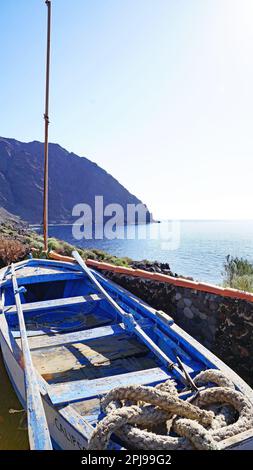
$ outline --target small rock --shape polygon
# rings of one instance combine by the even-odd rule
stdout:
[[[171,270],[169,269],[164,269],[160,271],[164,273],[162,274],[165,274],[171,276],[172,274]]]
[[[190,299],[186,298],[185,300],[184,298],[184,304],[188,307],[190,307],[192,305],[192,301]]]
[[[192,305],[191,307],[192,313],[193,311],[194,316],[200,316],[200,312],[199,309]]]
[[[242,346],[238,346],[238,347],[241,357],[249,357],[250,355],[249,351],[244,347]]]
[[[215,336],[216,330],[216,326],[214,325],[209,325],[209,329],[210,331],[213,335],[214,336]]]
[[[205,313],[201,312],[199,312],[199,316],[202,320],[206,320],[207,319],[207,315]]]
[[[184,308],[185,304],[184,305],[184,300],[182,299],[180,299],[177,304],[177,307],[180,308]]]
[[[195,316],[194,315],[190,308],[189,307],[185,307],[184,310],[184,314],[187,318],[191,319]]]
[[[212,325],[216,325],[216,317],[213,313],[212,315],[209,315],[208,318],[208,322]]]

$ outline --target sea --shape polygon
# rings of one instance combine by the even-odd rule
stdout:
[[[223,269],[227,254],[228,255],[246,258],[253,263],[253,220],[187,220],[182,221],[163,221],[147,225],[138,226],[118,227],[114,234],[103,233],[102,229],[96,233],[93,229],[92,239],[88,239],[85,230],[82,239],[77,239],[75,235],[82,236],[81,229],[73,230],[73,225],[49,225],[49,236],[55,237],[84,248],[91,248],[102,249],[113,255],[121,257],[127,256],[135,260],[148,260],[169,263],[171,270],[180,275],[192,277],[196,280],[217,284],[221,284],[223,280]]]

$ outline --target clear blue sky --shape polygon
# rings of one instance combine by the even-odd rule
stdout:
[[[53,19],[50,130],[50,140],[78,154],[87,156],[110,172],[131,191],[148,204],[156,217],[163,218],[252,218],[253,176],[253,0],[53,0]],[[0,135],[26,141],[43,139],[44,86],[45,64],[46,7],[43,0],[9,0],[1,2],[0,11],[1,64],[0,85]]]

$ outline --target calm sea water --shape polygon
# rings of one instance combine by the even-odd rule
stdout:
[[[72,226],[52,226],[48,229],[50,235],[87,248],[100,248],[112,254],[120,257],[127,256],[136,260],[146,259],[151,260],[156,260],[169,263],[172,271],[186,276],[190,276],[197,280],[218,284],[222,283],[222,271],[225,258],[228,254],[247,258],[253,261],[253,220],[249,221],[184,221],[179,223],[179,239],[178,248],[171,250],[166,242],[167,233],[172,229],[172,225],[165,222],[158,224],[151,224],[147,229],[147,225],[138,228],[138,235],[144,237],[147,231],[148,239],[134,239],[136,232],[136,227],[120,228],[119,233],[120,239],[84,240],[76,241],[72,233]],[[132,239],[122,239],[126,234],[126,230]]]
[[[150,225],[148,229],[150,238],[145,240],[126,239],[106,240],[87,240],[77,241],[73,238],[71,226],[51,226],[49,231],[50,235],[87,248],[92,247],[100,248],[118,256],[128,256],[136,260],[144,259],[157,260],[169,263],[172,270],[180,274],[191,276],[196,279],[219,284],[222,280],[222,270],[225,257],[229,254],[247,258],[253,261],[253,221],[185,221],[180,223],[180,234],[178,247],[174,250],[168,250],[163,245],[167,233],[168,225],[164,223]],[[8,379],[0,355],[0,449],[27,449],[28,445],[25,416]],[[136,228],[130,226],[128,235],[134,237]],[[140,227],[139,235],[145,235],[147,227]],[[125,236],[126,228],[121,228],[121,236]]]

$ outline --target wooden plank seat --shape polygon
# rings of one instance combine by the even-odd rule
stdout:
[[[55,326],[55,318],[54,321],[54,326],[49,317],[48,322],[38,322],[37,328],[35,328],[34,321],[30,325],[28,320],[26,318],[27,335],[30,340],[33,337],[39,337],[44,336],[48,338],[48,341],[53,341],[53,338],[58,338],[64,334],[70,334],[70,330],[68,333],[64,327],[66,319],[64,315],[63,320],[63,325],[62,330],[59,321],[58,324],[58,331],[56,331]],[[102,311],[101,312],[81,313],[76,312],[70,313],[69,320],[74,320],[78,318],[82,327],[75,331],[76,333],[80,333],[83,331],[87,331],[96,327],[103,326],[110,324],[112,320],[111,316]],[[11,332],[13,336],[17,341],[18,345],[19,343],[20,333],[17,326],[17,329],[12,328]]]
[[[36,269],[31,275],[25,275],[23,276],[21,272],[18,277],[19,285],[22,279],[22,286],[41,283],[47,282],[47,283],[59,281],[79,280],[83,279],[83,274],[79,273],[72,273],[59,271],[53,274],[51,268],[47,275],[44,271],[39,274],[40,271]],[[2,286],[6,286],[11,285],[11,277],[9,276],[2,282]]]
[[[63,346],[70,343],[79,343],[85,341],[93,340],[98,338],[107,337],[114,335],[118,335],[124,333],[124,327],[123,323],[117,324],[103,326],[86,330],[71,333],[63,334],[58,334],[54,336],[30,337],[29,342],[29,346],[31,351],[32,350],[43,348],[51,348],[55,346]]]
[[[95,397],[107,393],[112,389],[119,386],[136,385],[140,384],[144,385],[155,384],[168,379],[171,378],[170,372],[158,367],[154,368],[122,374],[100,379],[90,380],[79,380],[75,382],[57,384],[48,386],[48,394],[52,403],[55,405],[65,404],[64,403],[77,401],[83,399]]]
[[[61,298],[57,299],[38,302],[26,303],[28,304],[22,304],[22,308],[23,312],[26,312],[40,310],[45,310],[50,309],[56,307],[63,307],[73,305],[77,305],[89,302],[98,302],[105,299],[104,295],[100,293],[95,293],[85,296],[78,296],[65,298],[61,299]],[[12,314],[16,314],[16,305],[12,305],[5,308],[5,313]]]
[[[124,333],[126,328],[124,323],[120,323],[91,328],[86,330],[82,330],[76,331],[72,333],[64,333],[39,337],[32,334],[29,340],[29,346],[31,350],[42,348],[45,348],[63,345],[71,343],[73,344],[79,342],[93,340],[99,338],[122,334]],[[151,326],[150,322],[146,321],[143,325],[147,328]],[[106,320],[111,318],[104,316],[106,315],[101,315],[101,321]],[[21,337],[16,335],[16,331],[14,335],[17,338]]]

